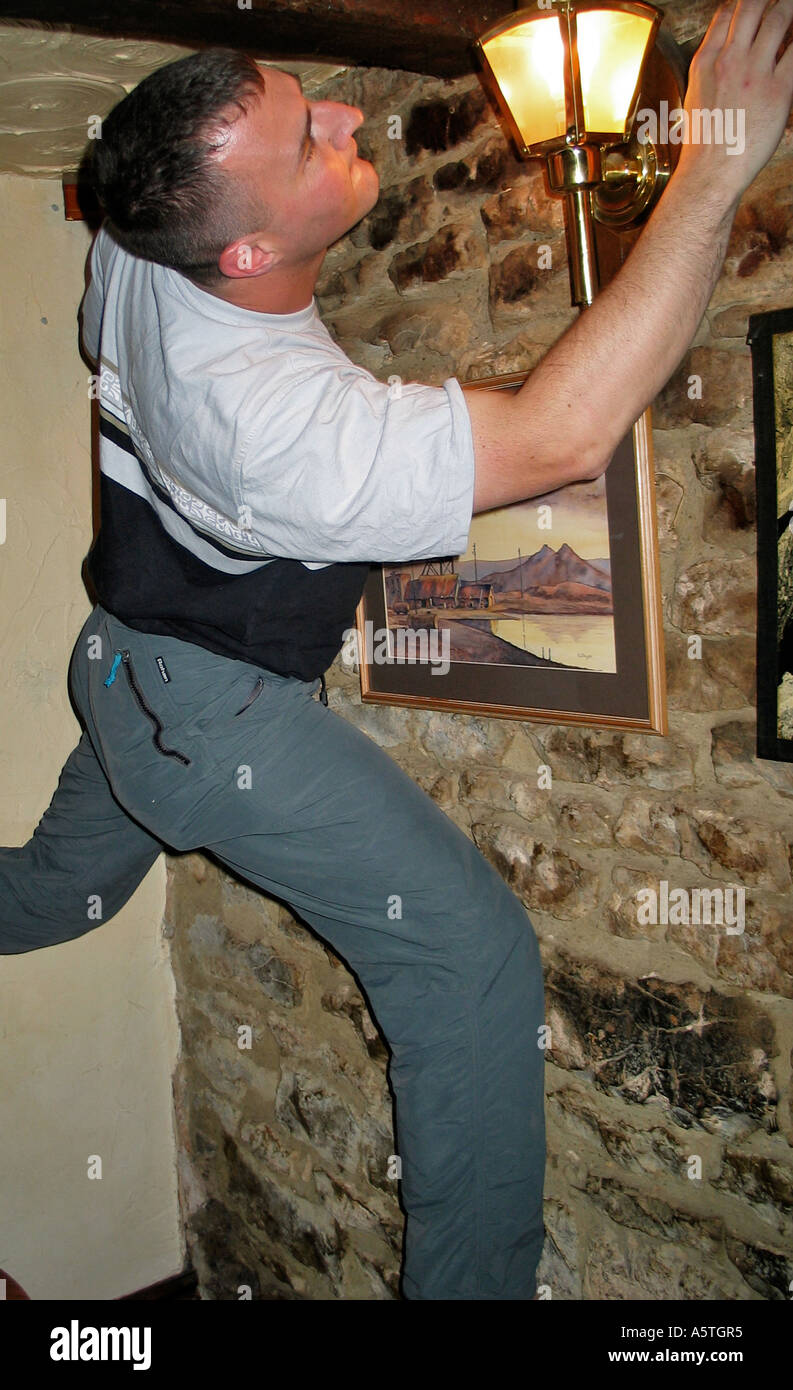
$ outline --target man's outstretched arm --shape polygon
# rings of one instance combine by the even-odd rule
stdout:
[[[777,64],[777,54],[793,19],[793,0],[740,0],[717,11],[691,66],[685,109],[744,109],[747,139],[743,153],[729,153],[725,145],[684,144],[676,172],[623,267],[595,301],[563,335],[517,391],[466,390],[475,451],[474,514],[603,473],[621,439],[674,373],[695,335],[722,269],[733,220],[742,194],[775,151],[793,105],[793,44]]]

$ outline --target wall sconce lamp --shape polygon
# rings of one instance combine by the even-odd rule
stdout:
[[[642,0],[541,0],[533,6],[520,9],[488,30],[475,44],[484,74],[523,157],[544,157],[548,192],[564,199],[573,304],[589,306],[599,289],[594,219],[618,231],[630,230],[645,221],[671,175],[676,156],[667,141],[649,139],[646,125],[636,134],[631,133],[641,98],[645,106],[655,110],[661,94],[682,106],[684,89],[683,66],[674,43],[666,39],[662,55],[656,42],[663,12]],[[663,133],[664,123],[658,120],[653,134]]]

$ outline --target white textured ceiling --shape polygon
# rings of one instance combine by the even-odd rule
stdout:
[[[90,117],[103,115],[153,69],[195,50],[174,44],[105,38],[30,25],[7,22],[0,24],[0,171],[50,178],[77,168],[87,143]],[[345,68],[336,64],[291,62],[274,58],[274,65],[300,75],[307,94]]]

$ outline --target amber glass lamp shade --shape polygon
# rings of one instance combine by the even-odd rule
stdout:
[[[643,66],[662,18],[655,6],[631,0],[580,0],[547,0],[546,4],[519,10],[481,36],[477,46],[525,155],[542,153],[565,144],[619,142],[627,137],[633,120]]]

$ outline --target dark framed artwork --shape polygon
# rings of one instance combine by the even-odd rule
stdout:
[[[649,409],[621,442],[603,477],[474,516],[465,555],[373,567],[357,611],[356,632],[362,700],[502,717],[667,732],[665,674]],[[515,388],[529,373],[516,373],[465,384],[484,389]]]
[[[758,542],[757,555],[757,756],[769,760],[793,761],[793,535],[790,528],[793,515],[793,307],[750,316],[747,340],[752,351]]]

